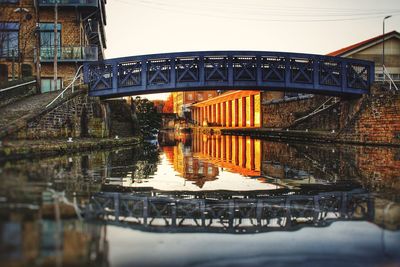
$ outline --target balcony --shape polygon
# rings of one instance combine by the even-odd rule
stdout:
[[[40,0],[38,1],[39,7],[51,7],[55,6],[56,2],[60,7],[98,7],[98,0]]]
[[[58,62],[77,62],[94,61],[98,61],[98,46],[63,46],[58,48]],[[40,47],[40,62],[53,62],[54,58],[54,47]]]

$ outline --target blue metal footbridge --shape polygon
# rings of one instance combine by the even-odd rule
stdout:
[[[190,52],[144,55],[111,59],[95,62],[88,62],[84,64],[84,82],[89,85],[89,95],[105,98],[178,91],[215,90],[253,90],[288,91],[339,96],[367,94],[374,79],[374,63],[369,61],[320,55],[292,53],[251,51],[205,51],[201,52]]]

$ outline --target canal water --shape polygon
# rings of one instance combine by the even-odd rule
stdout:
[[[163,132],[157,140],[151,140],[137,146],[70,155],[61,157],[0,162],[0,266],[322,266],[400,266],[400,153],[399,148],[350,146],[346,145],[284,143],[239,136],[228,136]]]

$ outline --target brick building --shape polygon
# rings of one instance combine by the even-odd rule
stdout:
[[[383,76],[382,72],[383,54],[383,40],[385,45],[385,66],[392,77],[395,81],[400,81],[400,33],[396,31],[392,31],[384,35],[380,35],[360,42],[340,49],[336,51],[332,52],[327,55],[332,56],[337,56],[356,59],[369,60],[375,62],[375,78],[377,81],[382,80]]]
[[[207,91],[200,91],[180,92],[176,92],[172,93],[173,97],[173,112],[179,116],[180,117],[185,117],[185,115],[188,119],[190,117],[191,109],[189,108],[192,104],[206,100],[217,96],[218,92],[214,90],[211,90]]]
[[[105,5],[107,0],[0,0],[0,81],[32,76],[36,76],[40,80],[41,92],[53,91],[67,85],[75,74],[82,62],[87,61],[96,61],[104,58],[104,50],[106,46],[106,41],[104,27],[106,23]],[[54,53],[57,49],[57,86],[54,85]],[[55,26],[55,11],[56,1],[58,17],[57,24]]]

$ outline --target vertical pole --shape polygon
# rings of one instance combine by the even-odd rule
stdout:
[[[37,93],[39,93],[41,90],[40,68],[40,32],[38,31],[36,31],[36,72]],[[34,1],[35,7],[36,21],[37,25],[41,25],[38,23],[40,22],[39,18],[39,14],[37,5],[37,1]]]
[[[382,70],[383,82],[385,82],[385,72],[384,68],[385,62],[384,58],[385,52],[385,38],[384,33],[385,35],[385,19],[387,18],[384,18],[383,21],[383,30],[382,39],[383,37],[382,44]]]
[[[12,81],[16,80],[15,79],[15,51],[13,48],[12,53]]]
[[[382,40],[383,38],[382,43],[382,70],[383,78],[383,82],[385,82],[385,68],[384,70],[385,62],[385,20],[391,18],[392,16],[390,15],[385,17],[384,16],[383,23],[383,29]]]
[[[55,86],[54,90],[57,90],[57,79],[58,81],[57,73],[57,69],[58,51],[58,40],[57,36],[58,32],[57,26],[58,22],[58,0],[56,0],[55,7],[55,11],[54,9],[55,14],[54,23],[54,88]]]

